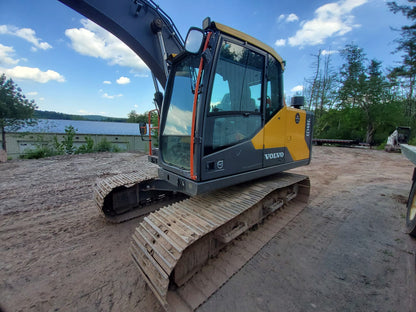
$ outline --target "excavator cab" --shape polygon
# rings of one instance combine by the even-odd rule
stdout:
[[[172,58],[161,114],[159,177],[190,196],[261,177],[309,163],[312,128],[312,115],[300,109],[286,107],[284,103],[283,84],[282,76],[284,68],[282,59],[274,50],[253,38],[228,27],[208,20],[204,21],[205,29],[191,28],[185,42],[185,51]]]

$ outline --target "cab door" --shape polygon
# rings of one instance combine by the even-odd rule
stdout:
[[[233,39],[224,37],[220,43],[220,49],[216,63],[215,71],[212,72],[211,91],[206,104],[203,142],[203,157],[201,162],[202,180],[207,180],[220,177],[232,175],[261,168],[263,164],[263,152],[254,148],[251,140],[262,129],[262,112],[261,108],[266,55],[260,51],[242,44]]]

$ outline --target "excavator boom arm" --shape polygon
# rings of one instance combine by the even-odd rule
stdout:
[[[167,81],[168,71],[166,57],[171,54],[178,54],[184,50],[184,42],[173,22],[152,0],[122,0],[118,1],[108,0],[58,0],[112,33],[130,47],[144,62],[149,68],[162,86],[164,87]]]

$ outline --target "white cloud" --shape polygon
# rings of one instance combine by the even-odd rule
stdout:
[[[65,78],[57,72],[52,70],[42,71],[38,68],[34,68],[21,66],[17,66],[9,69],[0,69],[2,71],[7,75],[15,79],[33,80],[33,81],[41,83],[45,83],[54,80],[60,82],[64,82]]]
[[[369,0],[338,0],[340,1],[326,4],[318,8],[315,12],[315,18],[304,22],[301,29],[292,37],[288,38],[288,43],[292,46],[301,46],[322,44],[328,38],[332,36],[342,36],[349,32],[355,27],[359,27],[359,25],[353,25],[354,16],[350,14],[353,9],[366,3]]]
[[[124,85],[124,84],[128,84],[130,83],[130,79],[127,77],[122,76],[121,78],[120,76],[120,78],[116,80],[117,84]]]
[[[291,15],[290,13],[286,19],[286,22],[291,22],[298,21],[299,19],[297,15],[293,13],[291,13]]]
[[[336,50],[324,50],[326,49],[322,50],[321,54],[324,55],[329,55],[334,54],[339,52]]]
[[[114,95],[109,95],[108,93],[104,93],[102,96],[103,98],[110,99],[114,99],[118,97],[122,97],[124,95],[120,94]]]
[[[275,45],[279,47],[287,45],[286,44],[286,40],[284,39],[278,39],[280,40],[276,40]]]
[[[131,68],[136,71],[142,72],[147,71],[147,67],[141,59],[126,45],[116,37],[99,26],[89,20],[83,19],[81,21],[83,28],[77,28],[67,29],[65,32],[66,36],[71,40],[71,45],[74,50],[83,55],[91,56],[96,58],[100,58],[107,61],[111,65],[117,65]]]
[[[103,84],[107,84],[110,85],[111,83],[111,81],[103,81]]]
[[[17,59],[13,59],[12,57],[15,51],[13,48],[14,47],[5,46],[1,44],[0,45],[0,65],[15,65],[20,61]]]
[[[108,95],[108,93],[105,93],[101,96],[104,98],[110,99],[114,99],[116,97],[114,96]]]
[[[4,25],[0,25],[0,34],[4,34],[16,36],[21,38],[31,43],[32,43],[32,51],[37,51],[37,49],[46,50],[52,48],[50,44],[46,42],[41,40],[40,38],[36,37],[36,33],[33,29],[29,28],[20,28],[13,26]]]
[[[150,76],[150,75],[146,73],[136,73],[135,72],[134,77],[145,78],[151,77]]]
[[[284,21],[289,23],[291,22],[298,21],[299,19],[299,18],[296,14],[292,13],[288,15],[282,14],[277,18],[277,21],[280,22],[284,20]]]
[[[38,95],[38,92],[34,91],[30,92],[27,92],[26,95],[30,96],[34,96]]]
[[[303,85],[299,85],[294,87],[291,89],[291,92],[302,92],[304,88],[304,87]]]

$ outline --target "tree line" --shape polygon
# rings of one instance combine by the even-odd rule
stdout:
[[[49,119],[70,120],[93,121],[116,122],[127,122],[127,118],[108,117],[99,115],[78,115],[61,113],[53,111],[49,111],[35,110],[34,115],[35,118],[40,119]]]
[[[364,50],[355,44],[348,44],[339,52],[344,62],[337,71],[331,65],[331,55],[320,50],[314,55],[313,76],[306,80],[304,91],[307,109],[314,111],[315,115],[315,121],[314,136],[318,138],[351,139],[362,141],[371,144],[379,144],[386,141],[387,136],[393,132],[397,126],[410,126],[413,130],[412,138],[415,138],[416,126],[416,99],[415,95],[416,61],[416,11],[415,0],[408,0],[409,5],[399,5],[395,2],[388,2],[387,5],[392,12],[402,14],[410,20],[411,24],[403,26],[397,31],[401,34],[396,41],[397,47],[394,53],[400,53],[402,59],[399,66],[383,70],[381,62],[375,59],[368,59]]]

